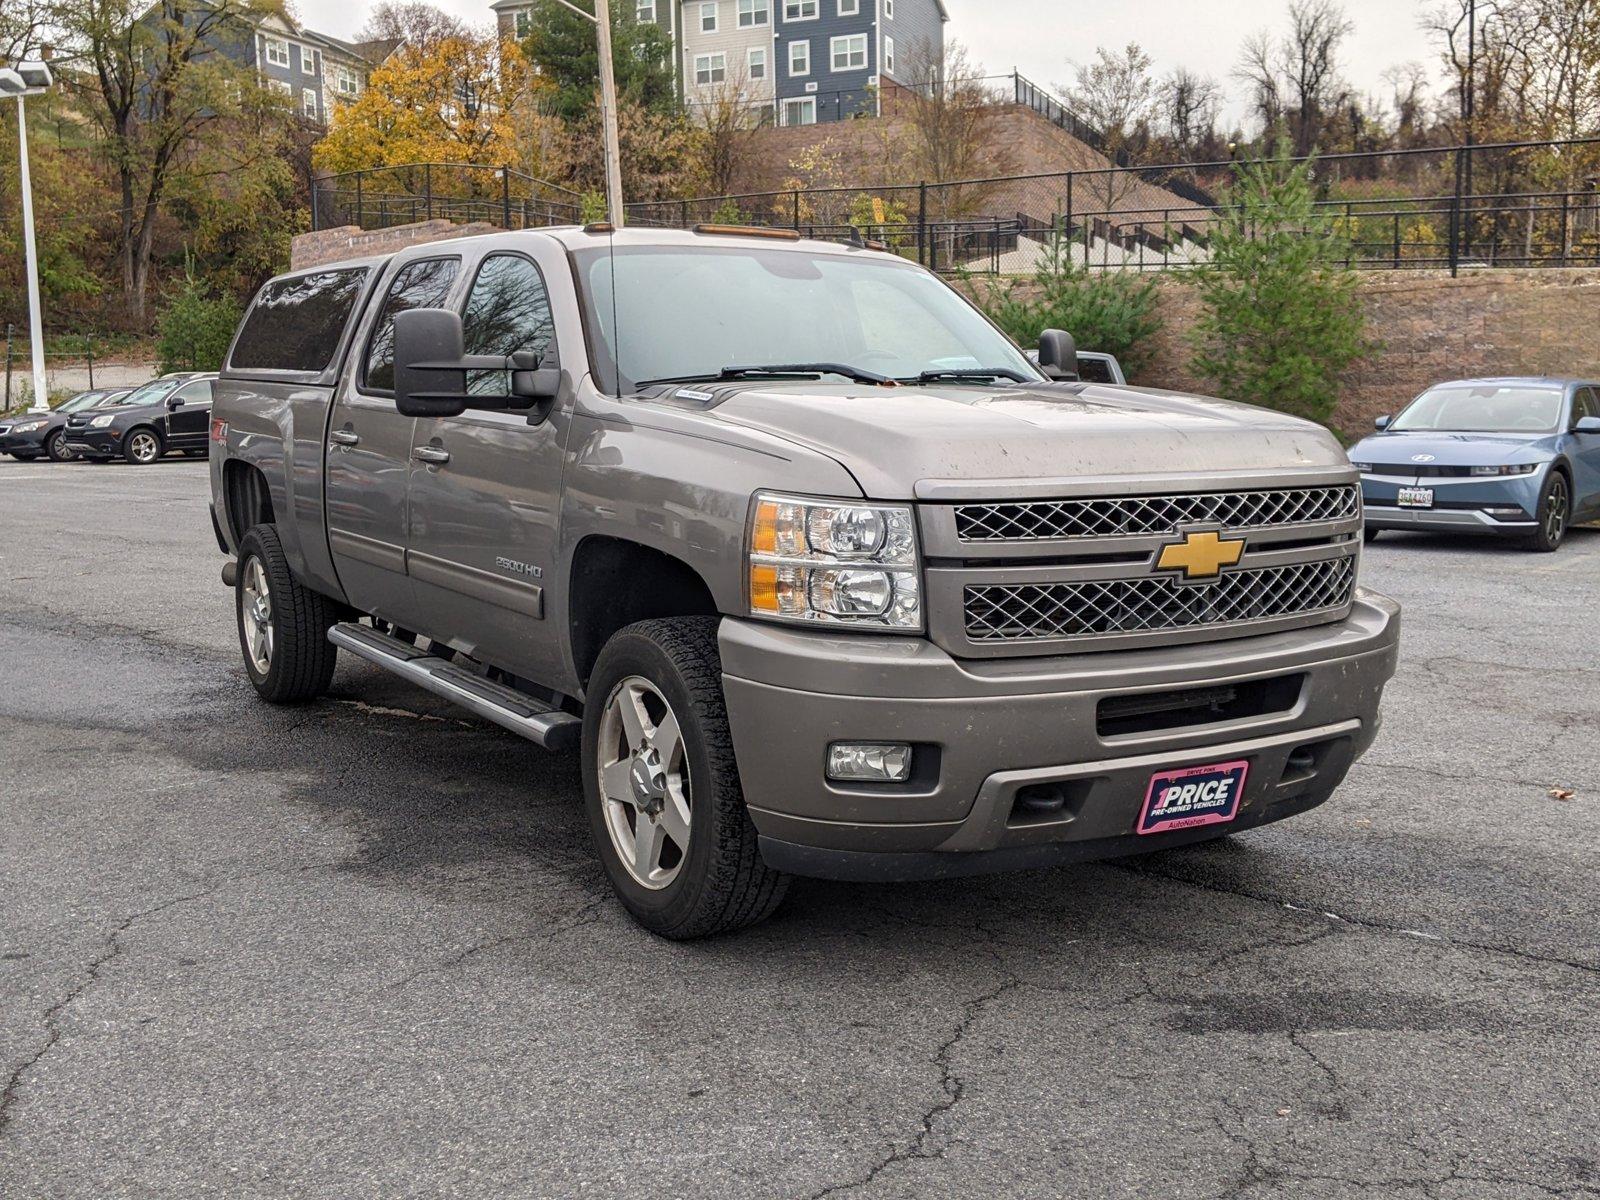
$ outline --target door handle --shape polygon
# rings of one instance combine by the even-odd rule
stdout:
[[[333,431],[329,435],[331,441],[340,445],[351,446],[359,444],[360,436],[351,430],[342,429]]]
[[[450,459],[450,453],[441,447],[433,446],[420,446],[413,449],[413,459],[434,465],[440,465],[448,463]]]

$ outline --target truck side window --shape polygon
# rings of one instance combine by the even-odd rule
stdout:
[[[449,295],[459,267],[459,259],[421,259],[402,268],[391,283],[369,340],[362,381],[368,390],[391,392],[394,385],[394,318],[397,313],[413,309],[442,307]]]
[[[465,352],[469,355],[507,356],[520,351],[529,351],[542,357],[553,339],[554,328],[548,292],[541,273],[531,261],[515,254],[497,254],[485,259],[473,283],[463,318]],[[468,376],[468,392],[485,395],[498,394],[507,389],[504,371],[474,371]]]

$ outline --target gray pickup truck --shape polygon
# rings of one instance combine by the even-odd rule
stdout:
[[[1070,337],[1047,333],[1036,365],[957,293],[929,272],[873,247],[823,244],[761,230],[620,231],[597,225],[449,241],[287,275],[265,284],[244,318],[218,385],[211,429],[213,512],[249,679],[268,702],[305,702],[327,690],[342,649],[552,750],[579,749],[594,843],[622,904],[649,930],[684,939],[750,924],[773,911],[792,875],[894,881],[1033,867],[1184,845],[1298,814],[1325,801],[1378,731],[1381,691],[1396,666],[1398,607],[1356,586],[1363,528],[1357,475],[1330,434],[1301,420],[1231,402],[1078,380]]]

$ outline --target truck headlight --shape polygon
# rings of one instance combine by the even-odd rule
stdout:
[[[760,493],[755,497],[749,535],[749,602],[752,615],[806,622],[920,631],[923,626],[917,544],[913,516],[909,507],[811,500]]]
[[[115,419],[115,414],[107,414],[92,418],[89,423],[90,428],[99,429],[109,427]]]

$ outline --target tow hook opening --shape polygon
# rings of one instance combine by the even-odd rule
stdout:
[[[1044,824],[1069,823],[1077,818],[1087,798],[1088,786],[1087,782],[1053,782],[1027,785],[1019,789],[1015,796],[1007,825],[1013,828]]]

